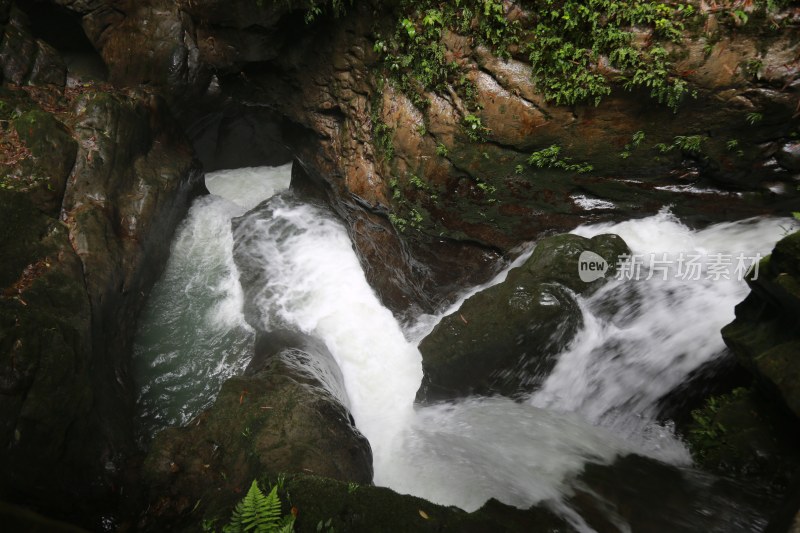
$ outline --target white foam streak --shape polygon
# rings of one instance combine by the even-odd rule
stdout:
[[[666,281],[657,276],[650,280],[614,281],[582,303],[585,325],[577,337],[560,357],[555,368],[532,398],[532,404],[542,407],[578,413],[593,423],[611,427],[629,439],[637,440],[645,450],[663,459],[678,462],[689,461],[689,456],[679,445],[664,438],[666,432],[654,423],[656,402],[682,382],[692,371],[722,355],[725,347],[718,330],[733,319],[734,306],[745,297],[749,289],[744,281],[734,279],[707,279],[705,269],[699,279],[680,280],[671,271]],[[757,219],[717,225],[702,231],[691,231],[666,211],[654,217],[615,224],[604,224],[579,228],[574,232],[588,237],[603,233],[616,233],[623,237],[634,254],[667,253],[674,255],[683,252],[707,255],[740,251],[752,256],[767,254],[783,232],[779,219]]]
[[[581,471],[587,461],[609,462],[622,453],[643,453],[674,463],[687,463],[688,454],[669,429],[654,423],[654,405],[659,398],[684,380],[693,369],[719,355],[723,347],[717,330],[732,318],[733,307],[748,291],[743,282],[721,280],[612,282],[596,294],[580,302],[585,324],[539,390],[524,402],[501,397],[475,398],[415,409],[414,398],[422,377],[421,357],[416,345],[446,313],[453,312],[468,296],[506,279],[507,269],[485,285],[468,290],[456,304],[438,316],[424,316],[404,330],[371,290],[344,226],[327,211],[291,200],[291,196],[273,198],[268,205],[248,214],[231,238],[228,220],[243,211],[252,195],[247,177],[230,195],[240,207],[218,199],[203,199],[196,204],[176,241],[171,262],[178,273],[172,280],[191,302],[202,288],[211,287],[216,304],[203,312],[218,331],[241,323],[242,293],[231,277],[236,275],[231,246],[241,247],[249,267],[263,269],[253,296],[265,330],[292,327],[323,340],[340,367],[353,418],[373,447],[375,483],[468,510],[479,508],[490,497],[524,508],[544,499],[558,499],[566,489],[566,482]],[[779,220],[757,220],[718,225],[702,231],[691,231],[666,212],[646,219],[578,228],[574,233],[589,236],[607,232],[620,233],[635,253],[740,251],[767,253],[782,232]],[[168,370],[147,382],[163,388],[162,400],[181,376]],[[179,359],[177,351],[162,350],[155,359],[154,367]],[[216,373],[230,371],[231,362],[217,356],[211,365]],[[345,394],[333,385],[333,373],[322,378],[339,398]],[[231,183],[231,174],[220,174],[218,179]],[[515,260],[514,267],[526,260],[530,252]],[[180,312],[169,307],[164,316]]]
[[[249,203],[261,200],[275,191],[288,187],[291,165],[283,167],[221,171],[207,176],[210,188],[228,196],[231,200],[215,195],[197,198],[173,237],[170,257],[161,278],[154,287],[139,325],[134,345],[134,377],[141,385],[138,401],[143,435],[145,439],[163,427],[183,425],[210,403],[224,380],[244,370],[252,350],[253,334],[242,313],[244,297],[239,280],[239,273],[233,259],[233,241],[231,219],[244,213]],[[254,180],[262,184],[253,191]]]
[[[223,170],[207,173],[205,179],[206,186],[210,193],[224,198],[243,207],[245,211],[253,208],[266,199],[289,187],[291,179],[292,162],[278,167],[251,167]]]
[[[549,411],[501,397],[471,398],[463,401],[420,408],[412,422],[394,446],[394,460],[382,481],[399,492],[411,493],[441,504],[457,506],[468,511],[476,510],[492,497],[525,509],[540,500],[557,499],[562,495],[564,479],[580,472],[586,461],[609,462],[619,454],[633,449],[611,433],[583,422],[579,417]]]
[[[230,225],[230,218],[241,213],[242,208],[219,197],[209,196],[196,200],[176,233],[169,260],[162,277],[154,288],[138,328],[134,346],[134,369],[137,381],[142,384],[138,401],[145,438],[165,426],[184,424],[208,404],[222,382],[244,368],[253,336],[241,311],[243,296],[232,254],[233,240]]]
[[[421,359],[418,350],[406,340],[395,318],[379,301],[369,285],[343,225],[321,209],[306,205],[295,205],[274,199],[271,219],[262,219],[246,229],[258,234],[259,238],[248,243],[247,252],[254,264],[261,264],[269,280],[257,298],[266,330],[292,325],[323,340],[341,368],[353,416],[359,428],[370,441],[373,449],[376,480],[392,462],[391,445],[412,414],[413,399],[422,376]]]

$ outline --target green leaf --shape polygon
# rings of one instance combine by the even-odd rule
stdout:
[[[294,515],[281,518],[281,502],[277,492],[277,485],[265,496],[254,479],[245,497],[236,505],[229,523],[222,529],[226,533],[238,533],[242,532],[271,533],[278,531],[293,531]]]

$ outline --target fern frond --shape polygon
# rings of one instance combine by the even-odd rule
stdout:
[[[281,502],[277,492],[277,486],[273,487],[269,494],[265,495],[260,489],[255,479],[246,495],[236,506],[232,514],[230,522],[223,529],[223,533],[244,533],[248,532],[263,533],[280,533],[293,531],[294,518],[291,514],[281,519]]]
[[[274,531],[277,533],[292,533],[294,530],[295,515],[289,514],[284,516],[280,523],[276,527]]]
[[[281,504],[280,499],[277,493],[277,485],[272,488],[269,494],[265,496],[261,493],[261,499],[259,499],[257,509],[257,527],[256,531],[259,533],[267,533],[275,530],[281,519]]]

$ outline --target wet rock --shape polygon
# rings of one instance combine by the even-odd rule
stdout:
[[[6,174],[6,180],[13,176],[18,179],[31,181],[31,197],[40,209],[52,216],[58,216],[67,181],[76,159],[78,146],[63,124],[52,115],[43,111],[35,109],[21,115],[13,122],[14,128],[21,142],[30,150],[31,156],[19,162],[14,169]]]
[[[144,462],[144,476],[150,490],[151,508],[145,519],[161,526],[189,511],[198,502],[202,502],[202,509],[209,513],[230,508],[254,479],[275,479],[279,474],[308,473],[369,486],[372,480],[372,459],[370,445],[354,426],[348,411],[323,385],[316,373],[309,373],[307,364],[329,368],[333,358],[321,344],[301,335],[289,333],[268,334],[260,333],[256,345],[256,355],[244,376],[233,378],[225,382],[213,406],[183,428],[167,429],[157,435]]]
[[[776,409],[760,392],[751,388],[738,388],[727,394],[710,397],[703,407],[692,412],[693,421],[683,429],[686,441],[697,464],[710,471],[743,480],[769,488],[777,494],[784,493],[800,470],[800,430],[790,414]]]
[[[644,216],[672,203],[677,214],[697,224],[750,216],[788,207],[798,194],[788,171],[772,172],[759,144],[787,140],[796,127],[794,87],[798,73],[796,28],[789,26],[775,32],[772,21],[753,18],[745,31],[721,23],[713,13],[705,30],[714,36],[686,31],[683,46],[675,54],[674,79],[684,79],[697,98],[686,97],[677,112],[655,103],[644,90],[629,92],[616,85],[600,105],[558,106],[546,101],[531,81],[531,67],[512,46],[512,59],[500,59],[470,36],[443,31],[444,56],[464,68],[464,79],[474,84],[475,115],[487,129],[485,139],[471,140],[463,123],[468,110],[454,86],[429,95],[430,105],[422,112],[388,80],[373,50],[376,27],[388,35],[397,24],[397,14],[362,1],[333,23],[322,14],[310,27],[303,22],[302,7],[289,3],[208,0],[177,3],[165,0],[111,6],[110,0],[57,0],[81,15],[86,33],[110,66],[115,83],[152,86],[180,111],[186,123],[208,120],[229,104],[278,109],[292,130],[293,151],[307,171],[323,180],[332,205],[347,224],[369,279],[385,303],[400,315],[436,310],[452,300],[458,287],[484,281],[493,274],[492,261],[548,231],[566,231],[585,221]],[[532,152],[558,145],[565,160],[593,165],[590,174],[531,166],[526,162]],[[762,180],[784,182],[787,195],[767,194]],[[675,140],[689,136],[701,138],[700,151],[678,146]],[[586,196],[606,202],[601,210],[582,200]],[[519,7],[507,2],[508,17],[521,17]],[[635,37],[640,44],[653,36],[643,29]],[[599,69],[613,79],[617,73],[601,64]]]
[[[775,155],[778,162],[782,167],[791,171],[800,171],[800,142],[791,142],[783,145]]]
[[[365,486],[353,487],[343,483],[311,476],[303,475],[290,479],[286,485],[298,512],[296,531],[314,531],[320,520],[324,523],[331,518],[331,526],[338,531],[366,532],[379,531],[441,531],[486,532],[573,531],[572,527],[563,519],[542,505],[525,510],[512,507],[493,499],[489,500],[479,509],[471,513],[467,513],[455,507],[437,505],[417,497],[398,494],[388,488]]]
[[[687,425],[692,422],[691,412],[703,407],[708,398],[725,394],[739,387],[748,387],[752,382],[752,377],[738,362],[730,350],[726,350],[722,355],[705,363],[687,375],[683,382],[658,400],[658,419],[663,422],[669,421],[674,422],[677,432],[685,435]]]
[[[133,389],[128,370],[136,316],[166,259],[171,233],[187,208],[188,198],[196,189],[198,175],[188,143],[158,97],[89,87],[68,91],[46,84],[17,88],[1,87],[3,123],[3,172],[0,176],[0,199],[3,227],[0,245],[3,266],[0,275],[0,414],[0,468],[5,472],[0,486],[0,496],[97,528],[103,515],[116,505],[125,459],[136,451],[133,438]]]
[[[22,11],[12,5],[8,8],[8,18],[0,21],[4,25],[0,30],[0,77],[0,81],[17,85],[23,85],[28,83],[36,85],[44,85],[49,84],[60,87],[64,86],[66,79],[66,66],[56,50],[42,40],[34,38],[29,31],[27,18]]]
[[[480,509],[468,513],[455,507],[439,505],[411,495],[399,494],[388,488],[341,481],[308,474],[288,474],[279,486],[278,494],[284,504],[282,513],[295,513],[294,532],[316,532],[320,523],[325,530],[369,533],[377,531],[418,531],[423,532],[456,531],[468,533],[545,531],[566,533],[576,531],[568,522],[543,504],[526,509],[519,509],[490,498]],[[167,523],[173,531],[196,531],[204,523],[212,523],[219,527],[229,522],[233,507],[243,496],[244,492],[226,494],[228,503],[210,508],[201,507],[175,521],[159,523],[144,527],[143,531],[161,531]],[[274,484],[278,479],[272,478],[261,483],[264,488]]]
[[[611,465],[589,464],[573,483],[572,494],[567,504],[577,511],[589,527],[597,531],[627,531],[680,532],[712,531],[720,533],[745,530],[760,531],[766,524],[768,515],[778,503],[759,487],[733,482],[724,478],[718,478],[685,468],[679,468],[642,456],[628,455],[618,459]]]
[[[520,267],[510,271],[506,280],[467,299],[457,311],[443,318],[419,346],[423,359],[423,382],[417,394],[417,402],[429,402],[472,394],[498,394],[511,395],[534,390],[555,363],[554,357],[571,341],[582,322],[582,315],[574,294],[588,293],[597,288],[602,280],[582,281],[579,272],[579,258],[584,251],[591,251],[610,265],[606,275],[613,273],[620,255],[630,251],[620,236],[606,234],[589,239],[574,235],[559,235],[546,238],[539,242],[530,258]]]
[[[754,270],[747,278],[752,292],[736,308],[736,319],[721,330],[723,338],[742,364],[754,375],[757,385],[796,415],[800,417],[800,362],[797,358],[800,348],[800,270],[800,232],[796,232],[779,240],[770,256],[761,261],[757,277]]]

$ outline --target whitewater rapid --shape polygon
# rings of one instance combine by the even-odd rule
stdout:
[[[134,377],[140,385],[137,404],[143,442],[163,427],[183,425],[210,404],[223,382],[245,369],[252,350],[255,335],[242,316],[243,296],[233,255],[232,218],[240,216],[260,202],[290,187],[291,164],[278,167],[258,167],[219,171],[206,175],[206,187],[214,193],[195,200],[173,238],[169,258],[163,274],[154,286],[138,325],[133,351]]]
[[[588,462],[609,463],[622,454],[638,453],[675,465],[690,465],[690,455],[671,429],[656,422],[656,402],[698,367],[724,354],[719,329],[733,318],[733,307],[749,291],[743,280],[674,280],[612,281],[589,298],[579,298],[585,324],[538,391],[519,402],[504,397],[472,398],[426,407],[413,405],[422,374],[418,343],[450,309],[402,327],[370,288],[343,224],[326,209],[297,201],[290,192],[283,192],[243,218],[232,233],[230,219],[243,214],[247,208],[214,195],[197,200],[176,238],[171,259],[136,344],[143,387],[139,405],[150,429],[183,423],[210,402],[223,380],[245,366],[253,337],[242,316],[242,296],[233,259],[233,246],[241,247],[248,260],[264,269],[268,282],[255,294],[264,329],[292,327],[321,339],[336,359],[344,379],[346,401],[361,432],[369,439],[374,455],[375,484],[472,511],[492,497],[522,508],[544,500],[557,501],[570,491],[568,484]],[[586,236],[609,232],[621,235],[635,253],[690,252],[707,255],[716,252],[766,253],[785,232],[785,219],[757,219],[716,225],[700,231],[690,230],[666,211],[655,216],[621,223],[579,227],[574,233]],[[217,191],[243,202],[247,180],[237,185],[232,171]],[[181,331],[173,322],[186,325],[186,333],[152,342],[158,330]],[[480,288],[466,290],[460,302]],[[505,279],[504,272],[486,286]]]

